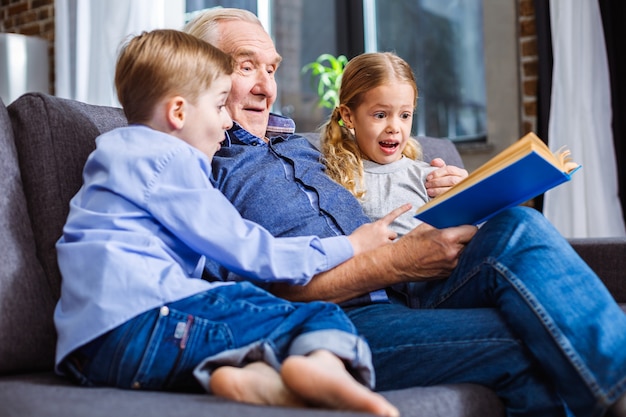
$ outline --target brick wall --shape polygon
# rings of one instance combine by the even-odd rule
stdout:
[[[534,7],[533,0],[518,0],[519,36],[520,88],[521,101],[520,106],[522,130],[524,134],[532,131],[536,131],[537,121],[537,91],[538,69],[537,44]]]
[[[50,92],[54,94],[54,34],[55,30],[54,11],[54,0],[0,0],[0,32],[21,34],[29,36],[36,36],[44,39],[48,41],[48,49],[50,68],[49,67]]]

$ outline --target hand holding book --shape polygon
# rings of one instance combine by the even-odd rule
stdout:
[[[415,217],[435,227],[440,228],[469,224],[477,225],[487,220],[504,209],[521,204],[570,179],[572,174],[581,166],[571,160],[569,151],[565,150],[554,153],[534,133],[529,133],[473,172],[458,184],[418,209]]]

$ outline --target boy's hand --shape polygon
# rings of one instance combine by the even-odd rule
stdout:
[[[389,243],[397,238],[397,233],[387,227],[399,216],[411,209],[412,205],[408,203],[400,207],[395,209],[379,220],[375,222],[363,225],[355,230],[348,238],[353,246],[355,255],[368,251]]]

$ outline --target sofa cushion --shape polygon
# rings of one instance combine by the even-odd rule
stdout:
[[[626,242],[626,238],[622,237],[606,237],[602,238],[575,238],[569,239],[569,242],[585,262],[596,272],[618,303],[626,303],[626,279],[624,279],[624,266]]]
[[[10,122],[6,107],[0,99],[0,191],[0,263],[0,303],[2,310],[0,317],[0,373],[9,373],[21,370],[49,368],[52,362],[51,352],[54,348],[54,331],[51,314],[54,307],[55,301],[43,271],[37,259],[31,225],[26,208],[26,201],[22,189],[22,180],[20,175]]]
[[[113,415],[117,417],[154,416],[164,417],[205,415],[211,416],[264,417],[367,417],[371,414],[346,411],[331,411],[320,408],[299,409],[250,405],[229,401],[205,394],[194,394],[148,391],[124,390],[113,388],[87,388],[74,386],[51,373],[34,374],[0,377],[0,415],[15,417],[45,416],[50,417],[108,417]],[[381,393],[399,408],[402,417],[501,417],[505,414],[502,404],[493,391],[478,385],[466,384],[411,388]]]
[[[43,94],[32,93],[24,95],[12,103],[8,108],[13,126],[17,151],[29,213],[32,222],[38,257],[49,280],[54,296],[58,298],[60,291],[60,277],[56,259],[55,244],[61,234],[69,209],[69,201],[82,185],[82,170],[87,157],[95,148],[95,138],[100,134],[117,127],[126,125],[126,120],[121,109],[90,105],[76,101],[59,98]]]
[[[69,210],[69,201],[82,185],[82,169],[88,155],[95,147],[94,139],[101,133],[116,127],[126,125],[126,120],[121,109],[91,105],[38,93],[22,95],[7,108],[12,123],[15,146],[1,145],[3,159],[6,152],[16,152],[20,171],[14,162],[12,168],[3,164],[3,170],[9,170],[9,176],[2,174],[2,190],[6,189],[5,182],[15,189],[20,189],[20,173],[24,194],[3,203],[13,205],[10,209],[15,215],[8,227],[18,236],[23,247],[13,249],[17,254],[12,256],[20,262],[16,268],[13,286],[20,285],[20,289],[12,288],[6,293],[2,282],[3,292],[17,308],[10,309],[2,298],[3,313],[0,317],[0,323],[10,322],[8,328],[0,327],[3,343],[11,343],[16,351],[9,356],[2,351],[0,367],[5,370],[18,370],[26,367],[52,369],[56,336],[52,320],[53,310],[60,293],[60,276],[56,258],[55,243],[60,236]],[[19,313],[19,317],[7,318],[7,312],[13,315]],[[2,207],[2,213],[9,212]],[[28,222],[27,211],[30,218],[30,226]],[[22,339],[16,340],[16,334]],[[14,159],[7,154],[7,159]],[[20,358],[17,362],[11,359]]]

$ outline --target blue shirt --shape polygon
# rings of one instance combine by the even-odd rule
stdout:
[[[58,335],[56,358],[57,365],[70,352],[109,330],[146,311],[209,289],[224,282],[208,282],[201,279],[206,257],[212,259],[240,276],[253,280],[305,284],[314,275],[337,265],[354,255],[347,237],[323,239],[311,236],[277,239],[260,226],[242,218],[238,212],[210,182],[211,162],[208,157],[182,140],[143,126],[131,126],[115,130],[98,137],[96,150],[88,157],[83,174],[84,185],[70,202],[70,212],[61,238],[57,243],[58,261],[62,276],[61,298],[56,307],[54,319]]]
[[[364,213],[358,201],[350,192],[327,176],[320,152],[303,137],[293,134],[296,125],[289,119],[271,114],[267,134],[270,139],[268,144],[236,124],[228,133],[228,138],[213,159],[213,183],[233,204],[243,217],[263,225],[275,236],[299,236],[311,234],[326,237],[351,234],[356,228],[371,221]],[[381,290],[356,299],[353,303],[359,303],[387,300],[385,292]],[[208,263],[207,268],[213,276],[223,279],[228,272],[215,263]]]

